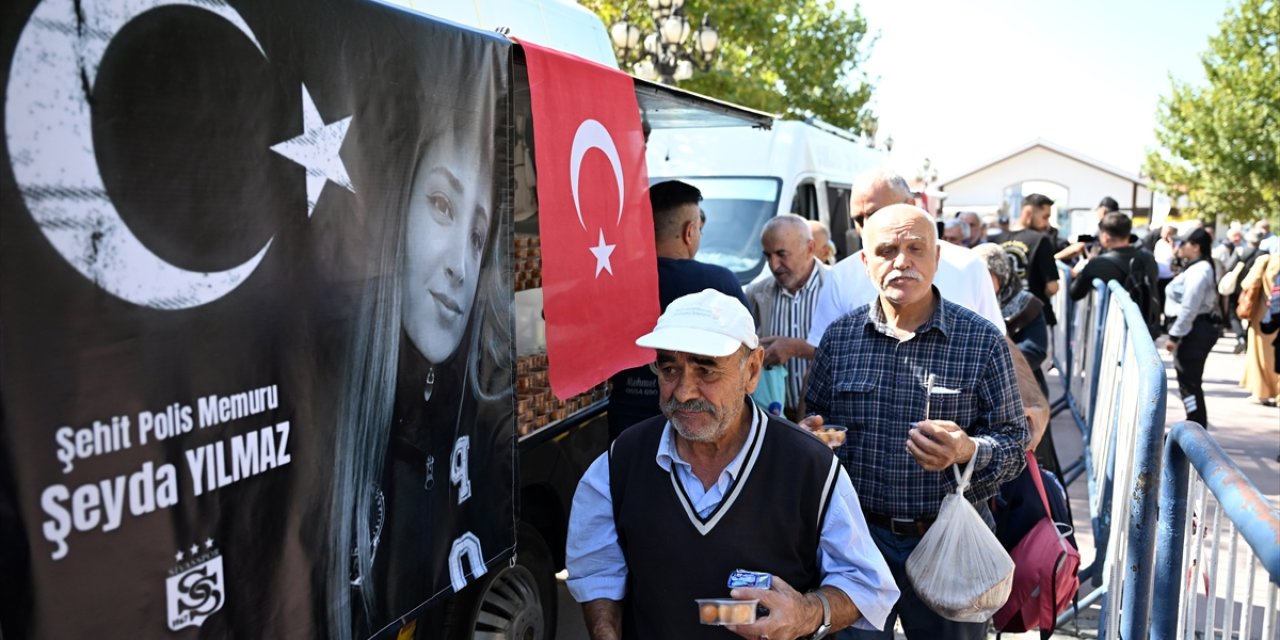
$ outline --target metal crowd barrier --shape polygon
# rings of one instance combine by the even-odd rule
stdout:
[[[1092,284],[1093,290],[1090,295],[1071,305],[1071,339],[1067,347],[1068,369],[1071,377],[1066,378],[1066,406],[1086,442],[1090,439],[1093,406],[1097,392],[1106,314],[1110,291],[1100,280],[1095,279]],[[1088,465],[1089,447],[1086,446],[1081,457],[1063,468],[1062,482],[1068,486],[1083,473]]]
[[[1200,425],[1191,421],[1174,424],[1166,444],[1162,479],[1155,590],[1162,596],[1153,613],[1151,637],[1160,640],[1201,637],[1277,638],[1277,595],[1280,584],[1280,511],[1274,508]],[[1256,570],[1260,564],[1266,572],[1259,584]]]
[[[1077,306],[1074,321],[1078,340],[1072,347],[1074,374],[1067,393],[1074,410],[1087,417],[1084,469],[1089,481],[1089,504],[1097,554],[1093,563],[1081,571],[1082,579],[1092,577],[1099,587],[1059,619],[1060,626],[1078,611],[1101,599],[1103,615],[1099,623],[1099,638],[1145,638],[1151,609],[1153,579],[1150,568],[1154,559],[1157,483],[1167,388],[1165,370],[1139,310],[1117,281],[1105,286],[1098,280],[1087,304]]]

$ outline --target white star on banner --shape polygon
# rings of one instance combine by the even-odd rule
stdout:
[[[184,555],[182,551],[178,551],[175,555],[175,560],[178,562],[182,562],[183,558],[184,560]]]
[[[194,556],[198,554],[199,550],[199,549],[198,545],[193,545],[190,549],[190,555],[194,557]]]
[[[307,212],[310,219],[326,181],[331,181],[354,193],[354,188],[339,153],[353,116],[349,116],[325,125],[304,83],[302,87],[303,105],[303,134],[271,146],[271,150],[303,166],[306,170]]]
[[[589,247],[589,251],[595,256],[596,260],[595,277],[598,277],[602,270],[607,270],[612,276],[612,270],[610,257],[614,250],[616,245],[605,244],[605,241],[602,228],[599,232],[599,237],[598,244],[593,247]]]
[[[204,543],[205,549],[207,550],[211,549],[213,545],[213,541],[211,538],[207,538],[205,542]]]

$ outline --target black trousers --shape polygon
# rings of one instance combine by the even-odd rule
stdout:
[[[1206,360],[1219,336],[1218,325],[1205,315],[1200,315],[1194,322],[1190,332],[1178,340],[1174,355],[1175,368],[1179,390],[1187,415],[1187,420],[1196,422],[1207,428],[1207,413],[1203,388],[1203,376]]]

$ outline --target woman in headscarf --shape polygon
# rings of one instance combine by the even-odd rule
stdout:
[[[1048,388],[1041,367],[1048,354],[1049,333],[1044,313],[1044,305],[1036,296],[1023,289],[1021,279],[1014,274],[1012,262],[1003,248],[996,244],[982,244],[973,249],[985,262],[989,270],[1005,322],[1007,335],[1016,345],[1030,366],[1043,393],[1048,394]]]

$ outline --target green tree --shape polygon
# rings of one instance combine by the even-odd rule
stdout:
[[[832,0],[686,0],[684,8],[694,30],[708,10],[721,38],[714,69],[680,83],[681,88],[793,119],[816,116],[831,124],[861,132],[874,128],[875,119],[866,107],[873,89],[859,69],[865,57],[860,49],[867,32],[867,24],[855,5],[852,14],[837,8]],[[617,22],[627,8],[631,21],[646,31],[654,30],[645,0],[580,0],[581,4],[598,14],[607,26]]]
[[[1217,35],[1210,38],[1208,51],[1201,55],[1208,86],[1196,86],[1171,78],[1172,92],[1159,101],[1156,134],[1160,148],[1147,154],[1146,171],[1168,193],[1188,196],[1200,216],[1243,220],[1260,216],[1274,217],[1280,209],[1280,4],[1274,0],[1246,0],[1228,11]]]

